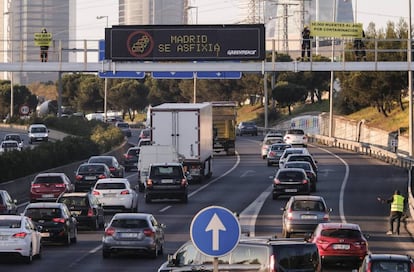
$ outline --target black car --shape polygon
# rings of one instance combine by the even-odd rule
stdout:
[[[284,164],[284,168],[300,168],[304,169],[310,181],[311,192],[315,192],[316,191],[317,175],[314,171],[312,167],[311,163],[310,163],[306,161],[289,161]]]
[[[9,194],[6,190],[0,190],[0,214],[17,214],[17,204],[16,206],[17,200],[13,200]]]
[[[154,199],[178,199],[187,204],[188,198],[188,181],[184,173],[183,169],[182,164],[178,163],[156,163],[150,165],[149,174],[148,178],[145,185],[145,199],[146,203],[150,203]]]
[[[232,252],[226,255],[218,258],[218,267],[219,271],[277,271],[294,272],[298,271],[305,272],[321,272],[321,263],[317,246],[313,243],[308,243],[301,239],[290,239],[243,237],[239,242]],[[157,272],[207,271],[213,271],[213,258],[202,254],[194,245],[191,241],[188,241],[177,250],[173,255],[169,255],[167,261],[161,265]]]
[[[109,168],[106,164],[102,163],[82,163],[78,168],[75,173],[75,192],[85,192],[90,191],[95,184],[98,179],[108,178],[112,176]]]
[[[132,135],[132,134],[129,124],[126,122],[117,122],[116,121],[115,126],[119,128],[126,137],[131,137]]]
[[[76,192],[74,193],[66,193],[62,195],[58,198],[57,202],[66,204],[69,209],[71,214],[76,218],[79,227],[87,227],[96,230],[103,228],[105,222],[104,215],[104,211],[102,205],[96,197],[90,192]]]
[[[124,155],[123,153],[123,158],[122,162],[125,169],[125,171],[129,171],[132,169],[137,169],[137,165],[139,157],[140,151],[140,147],[134,146],[136,147],[130,147]]]
[[[361,272],[385,272],[383,271],[392,272],[409,272],[414,271],[414,263],[412,257],[408,255],[390,254],[369,254],[365,256],[365,257],[358,271]]]
[[[256,123],[251,121],[247,122],[246,121],[244,122],[239,123],[236,129],[236,134],[242,136],[246,134],[252,135],[253,136],[257,136],[258,134],[258,129]]]
[[[67,245],[77,242],[77,221],[71,213],[66,205],[62,203],[50,202],[40,202],[38,203],[30,203],[25,209],[23,214],[31,219],[36,225],[41,226],[41,231],[42,241],[61,242]]]
[[[304,169],[298,168],[283,168],[276,171],[273,181],[273,191],[272,195],[273,199],[277,199],[280,195],[310,194],[311,189],[310,182]]]
[[[103,163],[107,165],[111,173],[112,177],[120,177],[120,178],[124,177],[125,171],[124,167],[122,166],[114,156],[93,156],[89,158],[88,163]]]

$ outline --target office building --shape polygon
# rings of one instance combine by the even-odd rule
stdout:
[[[46,0],[38,1],[16,0],[5,0],[3,5],[0,9],[2,18],[4,23],[2,36],[4,41],[2,45],[4,49],[3,61],[8,62],[34,62],[38,61],[41,66],[40,53],[40,47],[35,45],[34,37],[36,33],[40,33],[43,29],[52,34],[53,41],[48,50],[48,61],[56,61],[60,60],[65,61],[76,57],[74,52],[70,53],[69,49],[77,46],[68,43],[70,40],[74,41],[76,36],[76,26],[75,28],[76,10],[75,1],[61,0]],[[57,80],[57,73],[14,72],[13,75],[14,84],[26,84],[37,81],[44,82]],[[10,80],[10,73],[6,73],[5,78]]]

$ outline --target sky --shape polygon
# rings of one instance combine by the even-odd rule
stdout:
[[[98,20],[96,16],[108,16],[108,25],[118,25],[118,17],[117,8],[118,0],[77,0],[77,39],[104,39],[104,29],[106,25],[106,18]],[[377,28],[385,28],[387,21],[397,23],[402,17],[407,23],[409,19],[408,5],[410,0],[335,0],[338,1],[353,1],[353,6],[357,8],[356,18],[359,23],[363,23],[363,27],[366,28],[370,22],[374,22]],[[232,24],[238,22],[242,13],[240,9],[241,0],[190,0],[190,5],[198,8],[190,11],[198,11],[198,23],[203,24]],[[195,20],[194,16],[190,18]]]

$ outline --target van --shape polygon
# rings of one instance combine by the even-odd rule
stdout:
[[[29,144],[31,144],[35,142],[46,142],[48,141],[48,137],[49,129],[43,124],[33,124],[29,126],[28,131]]]
[[[218,258],[218,271],[270,272],[274,271],[317,272],[321,271],[321,261],[316,244],[307,242],[302,239],[297,239],[253,237],[245,237],[240,239],[238,244],[233,251],[226,255]],[[192,241],[188,241],[173,254],[168,256],[168,260],[161,265],[157,272],[200,271],[213,271],[213,258],[202,254],[194,245]]]

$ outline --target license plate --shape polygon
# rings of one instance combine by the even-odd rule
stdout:
[[[162,179],[161,182],[163,184],[169,184],[173,183],[173,179]]]
[[[350,245],[348,244],[335,244],[331,247],[333,247],[333,249],[338,250],[348,250],[350,249]]]
[[[36,140],[42,140],[44,138],[36,138]]]
[[[50,233],[41,233],[41,237],[50,237]]]
[[[138,237],[138,233],[120,233],[120,237],[125,238],[136,238]]]
[[[87,176],[86,175],[85,180],[94,180],[97,178],[94,176]]]
[[[10,236],[6,235],[0,235],[0,240],[8,240],[8,237]]]
[[[52,194],[43,194],[42,197],[45,198],[52,198],[55,196]]]
[[[301,219],[317,219],[317,216],[315,215],[301,215]]]
[[[103,196],[106,197],[115,197],[116,195],[116,193],[104,193]]]
[[[285,189],[285,192],[297,192],[297,189]]]

